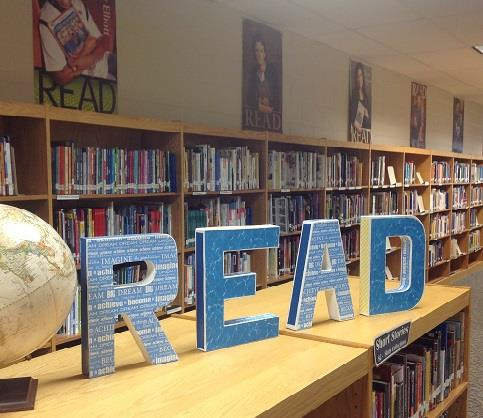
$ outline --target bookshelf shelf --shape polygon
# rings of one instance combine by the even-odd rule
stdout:
[[[439,404],[438,404],[436,408],[432,410],[427,414],[427,418],[439,418],[442,413],[449,409],[463,395],[467,392],[468,388],[468,382],[463,382],[450,392],[447,398]]]
[[[404,184],[404,186],[402,186],[406,189],[409,188],[426,188],[430,186],[429,182],[424,183],[426,184]]]
[[[364,190],[369,189],[369,186],[354,186],[350,187],[327,187],[325,188],[326,192],[350,192]]]
[[[269,277],[268,280],[268,285],[272,285],[277,284],[284,283],[293,279],[294,278],[294,274],[284,274],[277,277]]]
[[[347,265],[360,261],[360,257],[354,257],[356,258],[352,258],[346,259],[346,265]],[[388,254],[387,252],[386,254]]]
[[[443,213],[448,212],[452,209],[442,209],[438,210],[431,210],[430,212],[431,216],[432,214]]]
[[[54,195],[51,197],[59,202],[61,201],[90,200],[107,200],[130,199],[152,199],[174,197],[179,197],[181,193],[171,192],[166,192],[164,193],[144,193],[122,194],[95,194],[61,195]]]
[[[22,195],[4,196],[0,196],[0,203],[18,202],[39,201],[46,200],[50,197],[46,194],[41,194],[37,195]]]
[[[268,193],[277,194],[281,194],[300,193],[311,193],[322,192],[326,189],[322,188],[304,189],[296,189],[292,188],[290,189],[270,189],[269,188]]]
[[[286,237],[295,236],[299,236],[301,233],[300,229],[299,231],[287,232],[282,232],[280,233],[280,237]]]
[[[450,261],[454,261],[466,256],[467,256],[467,253],[464,252],[454,257],[451,257]]]
[[[430,266],[429,265],[429,269],[433,269],[441,266],[445,264],[449,263],[450,260],[444,260],[440,261]]]
[[[215,197],[227,195],[227,196],[234,195],[243,195],[258,194],[262,194],[266,191],[262,189],[246,189],[248,190],[218,191],[185,191],[183,192],[185,196],[201,197],[206,196],[215,196]]]
[[[446,235],[441,235],[431,236],[429,237],[429,241],[433,241],[442,240],[450,237],[452,235],[448,234]]]

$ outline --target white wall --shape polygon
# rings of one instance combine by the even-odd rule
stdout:
[[[117,0],[119,99],[120,114],[153,116],[239,129],[241,125],[241,55],[242,15],[234,9],[206,0]],[[337,139],[347,139],[349,56],[327,46],[288,32],[283,32],[283,70],[284,88],[283,121],[285,133]],[[31,0],[2,0],[2,12],[0,16],[0,100],[33,101],[33,93]],[[373,66],[373,143],[409,146],[410,79],[402,75]],[[453,95],[430,86],[428,90],[427,129],[427,147],[451,151]],[[466,101],[465,109],[464,153],[482,154],[483,130],[483,106]]]

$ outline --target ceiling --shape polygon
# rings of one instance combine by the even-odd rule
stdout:
[[[256,18],[281,30],[287,30],[328,45],[354,57],[403,74],[417,81],[439,87],[453,94],[483,104],[483,56],[471,49],[472,45],[483,45],[483,0],[215,0],[239,10],[249,17]]]

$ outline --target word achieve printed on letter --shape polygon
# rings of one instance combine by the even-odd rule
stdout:
[[[82,329],[82,373],[90,378],[114,373],[114,328],[117,315],[122,316],[147,361],[152,364],[158,364],[176,361],[177,356],[158,322],[155,311],[170,304],[176,297],[178,289],[178,264],[176,243],[171,236],[160,234],[145,234],[81,239]],[[143,261],[147,264],[146,278],[139,283],[120,285],[113,285],[113,265]]]
[[[256,290],[256,282],[255,273],[246,273],[224,276],[224,252],[270,248],[278,247],[279,237],[279,227],[271,225],[253,226],[204,228],[196,229],[196,287],[197,309],[197,347],[202,350],[207,351],[223,348],[278,336],[279,318],[272,314],[266,314],[224,321],[224,301],[228,299],[254,295]]]
[[[312,326],[314,311],[318,293],[325,290],[330,318],[337,320],[344,320],[353,319],[354,315],[343,248],[338,220],[313,220],[303,222],[295,273],[292,296],[287,324],[287,328],[295,330],[310,328]]]
[[[361,226],[360,297],[360,313],[364,315],[374,315],[408,310],[416,306],[423,295],[425,280],[426,240],[424,226],[416,217],[403,215],[389,215],[387,216],[363,216]],[[386,242],[386,237],[401,237],[401,258],[400,285],[397,289],[385,290]]]

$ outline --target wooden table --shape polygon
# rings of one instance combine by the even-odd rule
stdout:
[[[154,366],[146,364],[130,333],[117,334],[115,342],[116,372],[111,375],[89,380],[81,375],[81,351],[79,346],[59,351],[0,370],[0,378],[30,375],[40,380],[35,411],[15,413],[13,417],[28,415],[56,417],[62,416],[97,417],[145,416],[242,417],[253,416],[294,417],[306,414],[362,378],[368,379],[369,351],[359,348],[345,347],[283,335],[267,340],[206,353],[196,349],[195,322],[191,320],[172,318],[160,322],[180,358],[178,362]]]
[[[296,336],[355,347],[372,348],[375,337],[383,332],[409,321],[412,321],[409,343],[432,329],[449,317],[464,309],[469,305],[470,290],[463,288],[433,285],[425,287],[424,295],[420,303],[412,310],[396,313],[367,317],[359,314],[359,288],[360,278],[350,277],[349,280],[355,316],[354,320],[338,322],[329,318],[326,300],[323,294],[319,292],[314,315],[313,327],[305,330],[297,331],[292,331],[285,328],[288,314],[292,291],[292,282],[258,291],[256,295],[242,298],[225,301],[225,319],[229,319],[265,313],[272,313],[280,316],[280,332],[285,335]],[[196,320],[196,311],[192,311],[178,316],[188,319]]]

